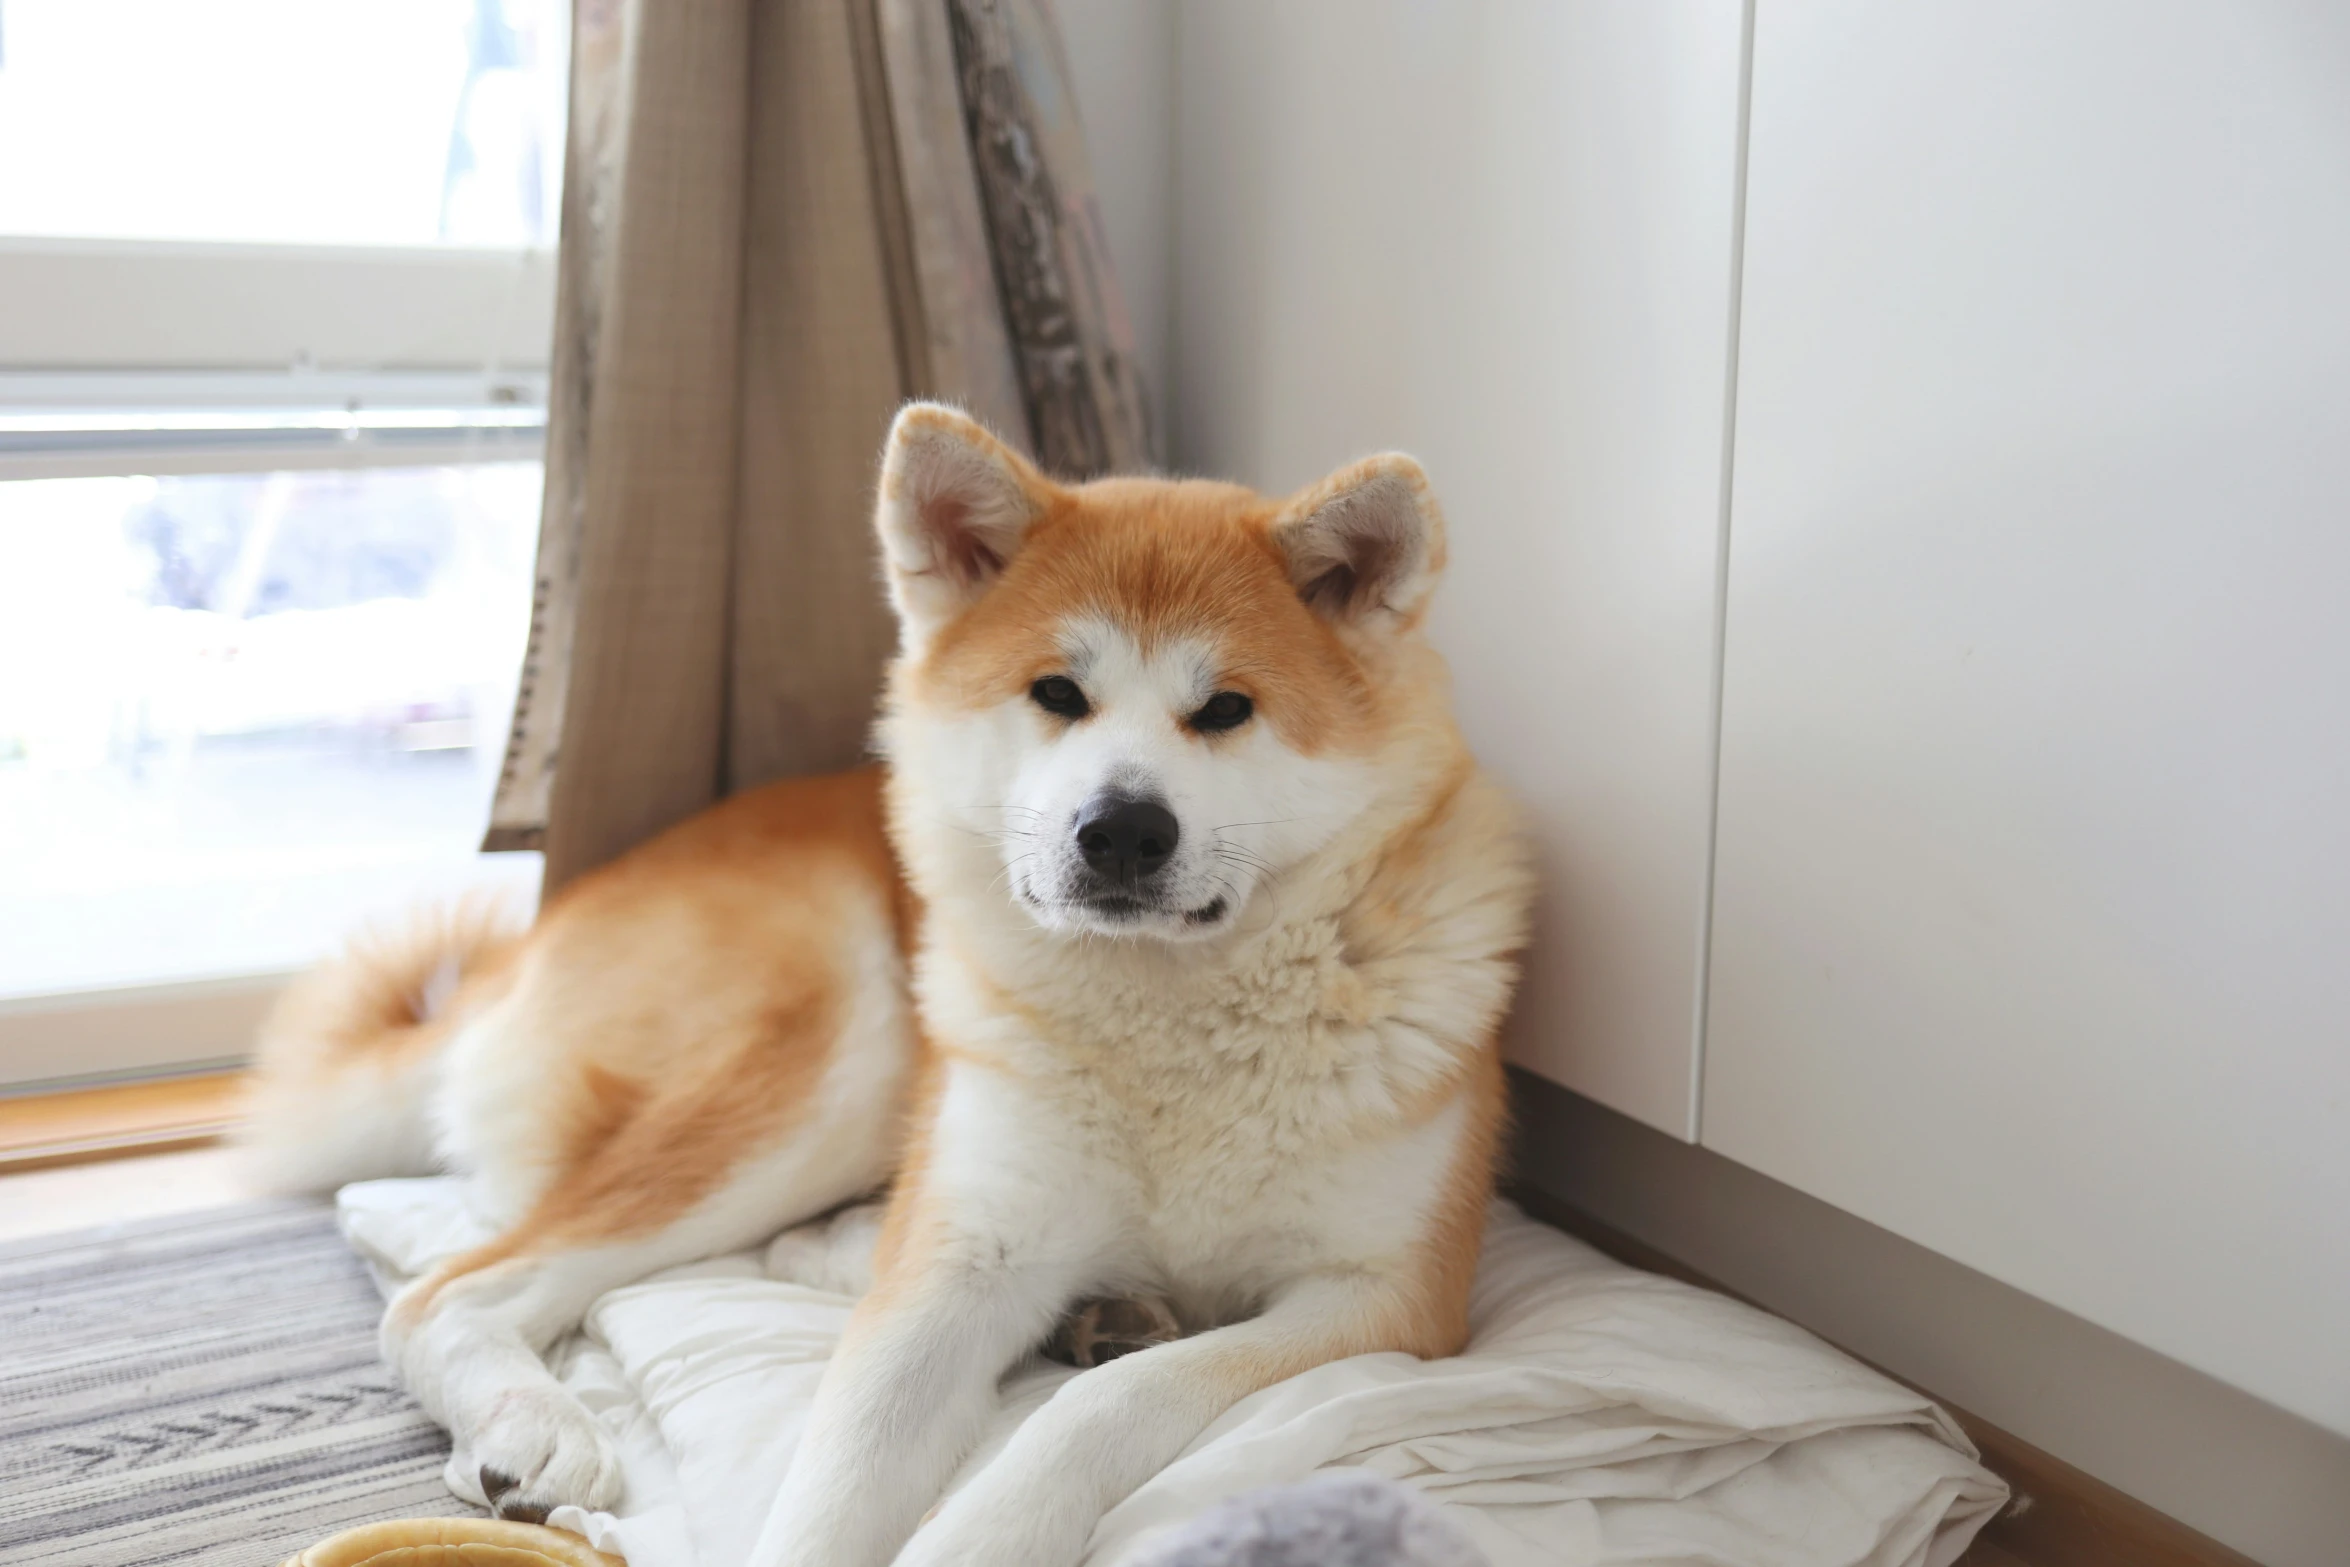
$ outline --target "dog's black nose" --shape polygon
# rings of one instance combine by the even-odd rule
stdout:
[[[1077,845],[1088,867],[1098,876],[1129,886],[1160,871],[1173,855],[1180,834],[1176,816],[1159,800],[1106,794],[1089,803],[1076,826]]]

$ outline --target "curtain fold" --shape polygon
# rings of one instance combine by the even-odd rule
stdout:
[[[1153,441],[1128,327],[1102,236],[1057,27],[1046,0],[577,0],[545,501],[529,651],[485,849],[543,849],[549,891],[719,796],[773,777],[850,766],[864,753],[880,672],[893,640],[866,530],[875,459],[892,410],[908,396],[944,397],[970,409],[1053,470],[1073,479],[1149,465]]]

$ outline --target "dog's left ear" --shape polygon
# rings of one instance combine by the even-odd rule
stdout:
[[[1020,548],[1030,525],[1049,505],[1057,489],[1023,457],[963,412],[942,404],[916,402],[903,407],[893,423],[884,453],[875,522],[908,651],[917,650],[991,586]]]
[[[1292,498],[1273,522],[1270,535],[1287,562],[1290,578],[1309,607],[1338,624],[1408,624],[1422,609],[1445,565],[1444,522],[1424,471],[1412,457],[1389,452],[1353,463]]]

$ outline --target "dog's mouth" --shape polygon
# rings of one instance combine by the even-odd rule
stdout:
[[[1155,918],[1176,918],[1187,929],[1204,930],[1221,922],[1231,911],[1228,897],[1221,895],[1196,908],[1183,909],[1117,892],[1098,893],[1050,904],[1024,889],[1019,889],[1022,899],[1040,910],[1055,907],[1115,926],[1131,926]]]
[[[1093,914],[1116,921],[1132,921],[1154,914],[1166,912],[1157,906],[1129,896],[1110,894],[1073,900],[1077,906]]]
[[[1154,915],[1179,915],[1187,925],[1200,926],[1212,924],[1221,919],[1227,911],[1227,899],[1220,896],[1197,908],[1182,910],[1120,894],[1105,894],[1077,901],[1079,906],[1094,914],[1117,921],[1137,920]]]

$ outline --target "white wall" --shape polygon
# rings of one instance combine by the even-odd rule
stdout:
[[[1512,1030],[1515,1058],[1652,1125],[1689,1136],[1712,761],[1715,620],[1742,18],[1738,0],[1664,0],[1532,5],[1201,0],[1181,7],[1175,382],[1176,453],[1181,466],[1280,490],[1369,450],[1404,447],[1426,462],[1450,517],[1453,566],[1434,615],[1472,743],[1531,811],[1544,881],[1537,936]]]
[[[2350,494],[2350,10],[2313,1],[1923,0],[1813,4],[1762,8],[1756,37],[1704,1142],[1710,1147],[2344,1434],[2350,1434]]]

